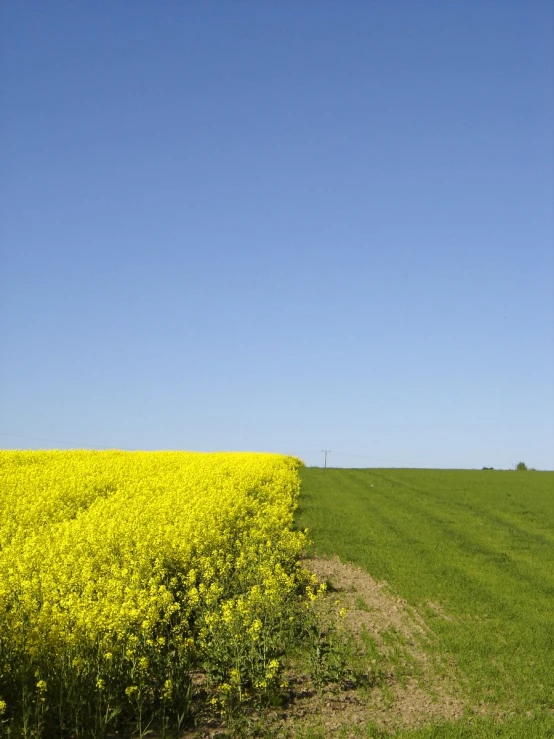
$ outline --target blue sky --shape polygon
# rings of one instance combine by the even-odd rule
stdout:
[[[92,446],[131,449],[255,450],[294,453],[310,464],[322,464],[321,449],[332,449],[329,462],[336,466],[509,467],[521,460],[534,467],[554,469],[554,160],[553,9],[548,1],[390,2],[251,2],[7,2],[0,7],[1,161],[1,334],[0,445],[7,448]]]

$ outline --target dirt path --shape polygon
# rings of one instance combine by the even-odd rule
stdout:
[[[417,726],[439,720],[453,721],[462,716],[466,705],[452,667],[432,656],[435,637],[422,618],[401,599],[391,593],[386,583],[377,583],[367,572],[353,565],[342,563],[337,556],[331,559],[316,557],[305,560],[305,566],[317,575],[319,580],[328,583],[330,592],[327,598],[333,600],[335,608],[345,607],[344,627],[356,637],[362,651],[364,633],[373,638],[382,656],[373,686],[362,690],[344,690],[337,694],[313,695],[297,699],[287,718],[291,725],[290,736],[294,736],[292,724],[313,723],[320,728],[322,735],[331,737],[341,732],[341,736],[358,736],[362,728],[370,721],[383,728]]]

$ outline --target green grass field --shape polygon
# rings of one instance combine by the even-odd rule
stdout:
[[[484,738],[539,739],[554,737],[554,472],[537,472],[382,469],[335,469],[303,468],[298,526],[309,528],[315,552],[326,555],[338,554],[342,560],[358,564],[378,580],[383,580],[421,614],[436,636],[441,656],[455,664],[456,673],[472,705],[487,704],[486,716],[469,717],[454,724],[400,731],[398,737]],[[368,729],[368,736],[382,736],[375,730]]]

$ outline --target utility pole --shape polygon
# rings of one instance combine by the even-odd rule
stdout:
[[[324,468],[328,467],[327,466],[327,454],[332,450],[322,450],[322,451],[324,454]]]

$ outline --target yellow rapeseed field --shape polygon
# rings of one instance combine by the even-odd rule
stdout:
[[[103,736],[115,727],[135,725],[141,735],[150,720],[163,728],[180,726],[188,718],[194,678],[200,676],[210,700],[222,709],[270,689],[279,676],[289,626],[315,586],[298,562],[306,537],[291,527],[299,489],[298,459],[273,454],[91,451],[1,451],[0,456],[0,728],[14,736]]]

